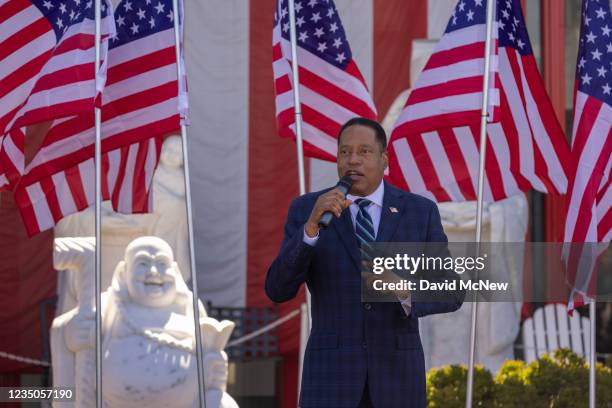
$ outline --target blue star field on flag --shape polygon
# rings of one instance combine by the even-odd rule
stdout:
[[[511,47],[515,49],[522,55],[529,55],[533,53],[530,43],[520,4],[520,0],[497,0],[496,10],[498,26],[499,42],[499,47]],[[447,33],[475,25],[481,25],[486,23],[486,14],[487,0],[460,0],[453,12],[452,16],[446,29]]]
[[[468,27],[473,25],[484,24],[486,23],[486,0],[460,0],[455,8],[444,33],[449,33],[456,30]]]
[[[128,42],[145,37],[158,32],[172,28],[174,24],[174,18],[171,0],[124,0],[116,6],[115,17],[117,31],[116,36],[111,39],[111,49],[118,47]]]
[[[352,59],[352,54],[341,22],[336,8],[332,0],[300,0],[295,2],[297,45],[306,49],[327,62],[341,69],[345,68]],[[290,28],[288,6],[287,0],[281,0],[280,5],[281,30],[283,39],[290,41]],[[277,24],[279,11],[276,11],[274,23]]]
[[[579,90],[608,104],[612,105],[612,53],[612,19],[608,1],[589,0],[584,2],[582,11],[583,23],[580,38],[580,47],[577,62],[576,80]]]
[[[523,56],[529,55],[533,54],[525,22],[521,9],[520,0],[499,0],[497,4],[498,9],[499,47],[509,47],[513,48]]]
[[[53,28],[58,42],[65,31],[72,25],[80,23],[86,18],[94,20],[94,13],[93,0],[66,0],[62,1],[42,0],[30,0],[41,12],[49,22]],[[108,8],[102,0],[101,7],[101,17],[104,18],[108,12]]]

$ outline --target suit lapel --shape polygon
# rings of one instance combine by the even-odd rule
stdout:
[[[335,229],[354,262],[359,269],[360,261],[360,253],[351,218],[350,210],[347,208],[341,214],[340,218],[334,218],[331,224]]]
[[[383,202],[379,227],[376,239],[376,242],[390,242],[396,230],[404,210],[404,204],[402,199],[395,188],[386,182],[385,183],[385,192],[383,198]]]

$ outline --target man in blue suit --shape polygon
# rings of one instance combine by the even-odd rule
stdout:
[[[462,295],[451,301],[420,302],[398,293],[398,302],[367,303],[361,302],[361,261],[360,248],[369,241],[384,242],[447,242],[436,204],[426,198],[399,190],[382,180],[388,161],[385,132],[377,122],[362,118],[353,118],[343,126],[338,137],[337,167],[339,176],[350,176],[354,182],[346,196],[337,188],[307,194],[294,200],[289,210],[280,252],[268,270],[265,287],[268,297],[275,302],[289,301],[305,281],[311,294],[312,327],[304,358],[300,400],[300,407],[354,408],[359,407],[392,408],[397,407],[422,408],[426,406],[424,357],[418,329],[418,318],[430,314],[455,311],[462,305]],[[318,221],[327,210],[336,215],[326,230],[319,230]]]

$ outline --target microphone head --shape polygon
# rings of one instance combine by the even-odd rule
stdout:
[[[343,187],[346,188],[347,193],[350,189],[353,183],[353,179],[350,176],[346,175],[348,176],[344,176],[339,180],[338,185],[339,187]]]
[[[349,176],[343,176],[338,182],[336,186],[345,196],[350,189],[353,183],[353,179]],[[318,224],[320,228],[326,229],[332,220],[333,215],[330,211],[326,211],[322,216]]]

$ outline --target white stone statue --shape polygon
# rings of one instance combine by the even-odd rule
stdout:
[[[166,138],[162,147],[160,159],[153,180],[153,212],[149,214],[135,214],[131,215],[116,213],[108,201],[102,203],[102,287],[108,287],[111,283],[115,265],[122,260],[125,247],[134,239],[141,236],[157,236],[167,241],[174,250],[176,261],[185,281],[190,281],[190,275],[186,213],[181,138],[174,135]],[[93,206],[87,209],[64,218],[57,225],[54,231],[56,237],[90,237],[95,235],[94,210]],[[57,315],[72,309],[76,304],[75,291],[67,284],[71,281],[71,277],[61,272],[58,276],[58,300]]]
[[[507,359],[514,359],[513,345],[519,332],[520,320],[521,302],[479,302],[478,307],[476,347],[476,361],[495,373]],[[420,321],[425,353],[426,368],[439,367],[447,364],[468,363],[468,357],[472,303],[467,299],[462,308],[453,314],[428,316]],[[482,242],[523,242],[527,231],[528,207],[527,201],[523,193],[498,202],[484,204],[482,238]],[[463,203],[443,203],[439,204],[442,221],[449,242],[475,242],[476,202]],[[522,288],[523,262],[524,256],[523,247],[519,245],[507,245],[503,259],[506,263],[498,262],[493,266],[497,281],[509,281],[515,299],[520,299],[520,292]]]
[[[160,161],[153,180],[153,214],[154,220],[150,226],[150,235],[158,236],[170,244],[174,251],[177,262],[186,282],[191,278],[190,270],[185,193],[181,136],[168,136],[164,142],[161,152]]]
[[[192,306],[192,294],[184,282],[170,246],[158,237],[140,237],[131,242],[125,250],[124,259],[116,265],[111,285],[102,295],[102,394],[105,407],[198,407],[197,369],[195,357],[195,330]],[[72,286],[77,290],[78,306],[54,319],[51,331],[51,343],[54,387],[76,387],[76,403],[57,403],[56,407],[71,406],[90,407],[95,405],[95,383],[93,275],[93,240],[89,238],[58,238],[55,245],[54,268],[74,270]],[[204,372],[206,403],[208,408],[235,408],[238,404],[225,392],[228,374],[227,356],[223,350],[235,324],[226,320],[220,322],[207,316],[204,308],[200,302],[200,323],[204,352]]]

